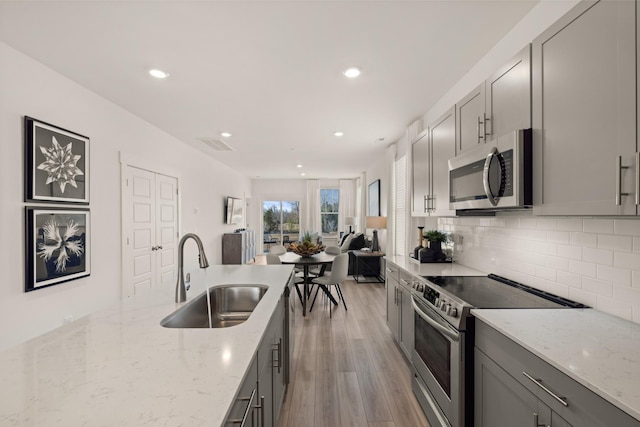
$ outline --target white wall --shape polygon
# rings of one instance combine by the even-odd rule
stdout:
[[[181,173],[182,231],[198,233],[203,240],[210,263],[220,263],[221,235],[236,227],[224,225],[222,205],[226,195],[242,195],[250,192],[250,180],[190,147],[144,121],[0,42],[0,137],[2,152],[0,159],[0,234],[4,243],[0,248],[0,269],[3,273],[0,287],[0,350],[62,325],[64,317],[71,315],[75,319],[121,299],[121,250],[120,151]],[[91,137],[91,213],[92,217],[91,276],[28,293],[24,293],[24,276],[23,123],[24,114]],[[187,245],[186,260],[194,259],[189,266],[196,262],[195,249]]]

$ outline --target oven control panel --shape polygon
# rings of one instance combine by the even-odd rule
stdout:
[[[444,317],[449,317],[454,319],[460,316],[462,309],[462,305],[458,302],[448,297],[434,287],[431,286],[425,282],[413,281],[412,285],[413,289],[419,293],[426,302],[430,303],[431,307],[437,310]]]

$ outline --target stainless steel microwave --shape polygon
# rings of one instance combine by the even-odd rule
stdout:
[[[458,156],[449,160],[449,185],[450,209],[461,210],[487,210],[514,209],[532,207],[532,129],[524,129],[508,133],[473,149],[464,152]]]

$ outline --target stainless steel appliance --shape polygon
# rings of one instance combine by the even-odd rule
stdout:
[[[449,167],[450,209],[460,210],[495,209],[512,209],[532,206],[532,129],[525,129],[511,132],[486,143],[472,150],[466,151],[454,158],[449,160]]]
[[[495,275],[483,276],[449,276],[427,277],[421,282],[413,282],[412,301],[415,312],[415,341],[412,357],[414,368],[412,383],[414,393],[418,399],[432,427],[468,427],[473,425],[473,369],[474,319],[470,312],[471,308],[585,308],[586,306]]]

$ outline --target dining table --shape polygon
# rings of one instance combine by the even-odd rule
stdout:
[[[280,260],[282,264],[294,264],[303,269],[303,292],[298,288],[298,284],[295,284],[295,287],[302,304],[303,312],[303,316],[306,316],[306,310],[307,300],[310,293],[309,285],[312,284],[309,275],[310,267],[314,265],[318,265],[322,266],[320,273],[321,276],[324,273],[326,266],[332,264],[337,255],[328,254],[324,251],[310,256],[302,256],[292,252],[287,252],[279,256]],[[325,285],[318,284],[323,291],[334,305],[338,304]]]

